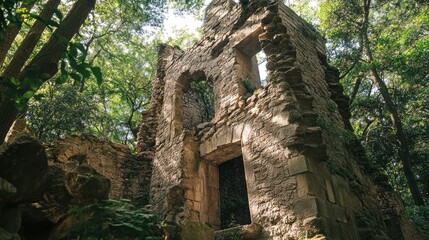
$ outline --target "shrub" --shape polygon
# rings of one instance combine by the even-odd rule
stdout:
[[[145,209],[136,209],[133,205],[122,201],[106,200],[99,203],[90,205],[82,206],[71,209],[63,223],[68,221],[68,225],[72,225],[63,234],[59,234],[61,239],[101,239],[105,240],[110,239],[131,239],[162,240],[162,222],[158,216],[150,213]]]

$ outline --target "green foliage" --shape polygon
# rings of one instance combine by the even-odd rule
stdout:
[[[195,95],[195,100],[199,102],[200,106],[202,106],[203,110],[204,110],[203,115],[203,117],[205,121],[209,121],[214,118],[215,110],[214,108],[215,104],[214,92],[213,87],[213,83],[209,81],[202,80],[202,81],[195,82],[191,82],[190,87],[190,92]]]
[[[317,125],[333,136],[334,136],[341,139],[344,143],[347,143],[354,140],[355,138],[354,133],[344,128],[338,126],[338,123],[336,123],[332,120],[330,115],[327,114],[327,112],[322,112],[318,114],[318,116],[316,122]],[[328,103],[328,113],[337,109],[336,105],[333,101]]]
[[[376,167],[388,176],[389,181],[392,185],[402,196],[407,203],[411,203],[411,197],[399,157],[399,145],[389,112],[377,87],[373,85],[371,69],[376,69],[386,84],[403,124],[404,131],[410,148],[412,165],[419,184],[422,191],[427,192],[425,201],[429,200],[429,191],[425,186],[429,179],[429,154],[427,154],[429,134],[427,125],[429,117],[427,110],[429,95],[428,85],[429,73],[427,66],[429,57],[429,36],[428,5],[421,2],[412,0],[402,1],[396,0],[390,1],[372,0],[367,23],[363,1],[351,0],[324,0],[319,2],[317,9],[307,4],[293,1],[292,7],[299,11],[301,15],[315,23],[327,40],[327,47],[330,63],[341,71],[341,80],[346,94],[352,97],[351,107],[352,111],[351,122],[356,134],[366,149],[372,166]],[[367,61],[368,57],[364,49],[363,33],[367,27],[368,41],[373,57],[371,62]],[[318,123],[321,127],[330,128],[328,118],[319,115]],[[337,133],[346,139],[349,137]]]
[[[421,230],[429,231],[429,206],[412,206],[412,205],[406,207],[406,214],[408,215],[418,228],[423,229]]]
[[[35,99],[30,101],[27,116],[30,126],[38,138],[47,141],[51,141],[71,134],[75,134],[87,130],[88,132],[97,113],[97,109],[94,103],[95,99],[93,95],[79,93],[79,86],[68,83],[57,85],[49,81],[39,92],[39,94],[43,95],[43,99],[37,100]]]
[[[151,80],[155,71],[157,45],[161,42],[162,30],[148,26],[156,26],[160,24],[169,1],[132,1],[124,5],[123,1],[111,0],[103,0],[97,4],[92,14],[81,29],[79,35],[74,38],[74,42],[68,46],[68,50],[60,64],[61,73],[54,78],[55,83],[63,86],[55,86],[51,83],[42,85],[39,91],[46,96],[39,101],[31,100],[28,117],[30,124],[41,138],[49,141],[70,134],[75,134],[83,131],[134,147],[139,126],[141,122],[141,114],[148,105],[151,93]],[[192,34],[179,30],[177,38],[172,34],[167,41],[176,45],[189,45]],[[187,1],[172,1],[185,5]],[[63,7],[63,12],[67,11],[67,6]],[[195,4],[199,1],[193,1],[188,4]],[[71,94],[62,94],[66,90]],[[58,21],[63,17],[57,16]]]
[[[245,97],[247,98],[251,96],[254,92],[256,89],[256,87],[252,85],[249,79],[250,78],[247,78],[242,80],[242,83],[244,87],[245,93]]]
[[[183,227],[182,225],[180,231],[180,239],[195,240],[210,239],[214,239],[214,233],[213,229],[206,225],[206,224],[198,222],[186,222]]]
[[[0,77],[0,86],[3,90],[3,94],[15,102],[15,107],[19,110],[24,109],[27,105],[28,100],[33,97],[38,88],[40,87],[43,82],[42,78],[38,76],[38,74],[30,70],[23,78],[23,82],[13,77]]]
[[[68,231],[63,237],[65,239],[113,239],[138,239],[153,240],[162,239],[162,230],[163,224],[158,216],[150,213],[144,209],[137,209],[132,205],[122,201],[110,200],[101,201],[101,203],[77,207],[70,210],[67,217],[76,217],[81,220]]]
[[[20,24],[20,21],[18,16],[17,15],[24,9],[18,9],[17,6],[20,1],[21,0],[1,0],[0,3],[0,35],[4,33],[4,29],[5,30],[8,23],[16,24],[16,25]]]
[[[243,238],[242,234],[239,233],[241,233],[239,228],[235,228],[236,227],[240,226],[240,224],[237,224],[236,220],[233,213],[232,215],[231,213],[228,223],[227,228],[234,228],[232,233],[229,239],[232,240],[242,240]]]

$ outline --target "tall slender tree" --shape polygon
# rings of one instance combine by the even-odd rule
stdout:
[[[9,24],[7,25],[2,33],[0,33],[0,67],[2,66],[6,58],[8,52],[11,47],[13,42],[18,34],[21,28],[23,20],[24,20],[23,15],[24,12],[30,12],[37,0],[30,0],[28,1],[22,1],[19,8],[21,9],[21,11],[17,13],[13,20],[14,21],[9,21]]]
[[[351,94],[354,100],[358,92],[365,91],[368,97],[375,93],[380,95],[380,103],[373,106],[382,106],[381,112],[387,111],[390,118],[390,122],[397,145],[398,157],[402,164],[403,173],[415,204],[420,205],[424,204],[412,166],[410,148],[405,130],[404,130],[402,117],[398,111],[398,106],[393,97],[391,90],[386,82],[393,83],[395,78],[403,77],[395,70],[394,55],[385,56],[388,51],[387,43],[394,49],[396,40],[392,38],[382,38],[383,34],[386,35],[386,29],[400,31],[396,29],[392,29],[391,25],[396,24],[393,20],[401,17],[388,13],[393,11],[397,14],[402,7],[407,14],[418,14],[409,6],[419,4],[413,1],[355,0],[340,1],[336,0],[326,0],[321,2],[321,19],[320,25],[327,35],[330,52],[335,64],[342,70],[344,79],[348,81],[355,81]],[[369,88],[360,89],[366,80],[370,81]],[[367,132],[368,128],[374,121],[370,119],[364,132]]]
[[[12,59],[4,71],[3,70],[2,76],[7,77],[18,77],[19,74],[26,61],[28,60],[35,47],[39,41],[42,34],[46,27],[48,22],[52,17],[54,13],[57,9],[59,4],[60,4],[61,0],[48,0],[44,6],[38,18],[31,28],[26,36],[13,55]]]
[[[58,27],[47,42],[26,67],[22,70],[17,78],[23,92],[32,91],[34,92],[43,82],[54,76],[58,69],[58,65],[59,61],[66,50],[71,39],[77,32],[88,16],[88,15],[95,5],[96,0],[78,0]],[[8,90],[4,88],[0,90],[1,94],[2,92],[0,106],[0,144],[2,144],[7,133],[13,122],[19,114],[12,99],[9,98],[3,93]],[[32,84],[25,83],[26,78],[34,82],[39,82],[35,88]]]

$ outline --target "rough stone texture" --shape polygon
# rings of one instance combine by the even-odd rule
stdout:
[[[17,191],[16,187],[14,186],[10,183],[4,179],[2,178],[0,178],[0,202],[3,202],[5,198],[6,199],[9,199],[15,195]]]
[[[14,123],[7,135],[4,143],[0,148],[0,239],[11,240],[16,239],[20,239],[18,232],[21,226],[21,211],[23,203],[36,200],[42,197],[44,178],[48,168],[47,163],[47,158],[45,153],[45,149],[42,145],[27,128],[24,119],[17,119]]]
[[[23,118],[19,118],[15,120],[7,134],[4,142],[10,142],[13,138],[14,137],[20,133],[26,133],[29,135],[33,135],[33,134],[26,124],[26,120]]]
[[[92,168],[88,166],[81,165],[74,170],[67,173],[65,177],[65,186],[68,191],[73,198],[77,201],[81,203],[87,202],[91,202],[97,200],[107,199],[109,194],[111,183],[109,179],[98,173]]]
[[[24,236],[41,236],[40,239],[46,239],[47,235],[54,225],[58,223],[65,214],[73,207],[99,201],[99,200],[108,198],[120,200],[121,199],[134,199],[136,194],[137,188],[136,184],[138,175],[142,169],[139,165],[136,158],[126,146],[110,142],[106,140],[97,138],[90,135],[85,134],[78,136],[72,136],[47,145],[48,161],[49,165],[47,173],[45,177],[43,192],[43,196],[34,202],[26,204],[23,210],[23,232]]]
[[[133,180],[136,181],[138,173],[142,170],[138,166],[136,158],[131,153],[127,146],[120,144],[113,143],[107,140],[97,138],[91,135],[83,134],[82,135],[69,137],[50,144],[49,149],[50,154],[49,159],[51,166],[56,165],[66,173],[74,171],[80,166],[87,166],[94,169],[98,173],[111,181],[111,189],[109,193],[109,198],[116,199],[126,198],[131,199],[134,197],[135,189],[133,189]]]
[[[256,224],[250,224],[248,225],[244,225],[218,231],[215,232],[215,240],[226,240],[233,239],[250,240],[259,239],[261,235],[262,229],[262,227]]]
[[[19,133],[0,147],[0,177],[2,178],[11,184],[16,188],[16,194],[9,197],[2,197],[1,202],[9,202],[17,203],[40,199],[42,193],[41,188],[43,184],[44,177],[47,171],[47,160],[44,147],[42,145],[36,138],[26,133]]]
[[[155,147],[158,124],[158,119],[161,113],[164,96],[164,89],[165,83],[164,79],[166,66],[177,56],[181,55],[180,49],[163,44],[158,45],[158,56],[157,71],[153,80],[152,81],[152,97],[150,103],[150,108],[142,113],[142,123],[139,130],[136,151],[138,152],[139,166],[141,170],[135,185],[137,189],[135,199],[136,197],[136,205],[142,205],[147,204],[149,200],[150,183],[152,171],[152,162],[155,152]]]
[[[151,143],[139,142],[140,150],[149,162],[153,160],[150,188],[150,198],[152,209],[163,216],[167,223],[177,224],[182,229],[192,226],[193,231],[198,234],[200,223],[206,224],[217,230],[220,226],[219,175],[218,164],[243,156],[250,211],[252,223],[262,226],[262,239],[403,239],[413,235],[417,240],[419,235],[405,232],[406,224],[402,217],[403,206],[394,193],[387,186],[380,175],[373,180],[364,172],[371,169],[364,166],[362,147],[350,138],[349,107],[338,80],[338,72],[327,64],[324,39],[307,23],[279,1],[241,1],[237,4],[229,0],[213,0],[207,8],[202,39],[184,53],[172,47],[162,45],[152,99],[152,108],[146,113],[152,117],[143,124],[139,140]],[[210,122],[203,123],[193,120],[201,111],[187,96],[192,81],[208,80],[213,84],[215,116]],[[267,84],[261,87],[255,56],[261,49],[267,57]]]

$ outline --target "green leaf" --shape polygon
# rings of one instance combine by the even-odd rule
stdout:
[[[62,61],[61,59],[60,70],[61,68],[61,73],[67,73],[66,67],[66,63],[64,59]]]
[[[69,53],[71,56],[71,58],[76,58],[78,53],[77,50],[77,48],[75,44],[70,44]]]
[[[99,85],[101,85],[103,81],[102,73],[100,68],[98,67],[91,67],[91,70],[96,78],[98,86]]]
[[[37,79],[32,81],[31,81],[29,85],[32,90],[37,90],[43,83],[44,82],[39,79]]]
[[[76,70],[78,69],[78,65],[75,58],[73,57],[69,57],[69,62],[72,69]]]
[[[69,76],[66,72],[63,72],[60,76],[56,78],[55,82],[57,83],[55,84],[62,84],[66,82]]]
[[[81,76],[78,75],[78,74],[71,72],[70,75],[75,81],[80,82],[81,80]]]
[[[35,92],[36,91],[30,90],[26,92],[25,92],[22,97],[23,99],[27,99],[27,100],[31,98],[32,96],[33,98],[33,96]]]
[[[13,77],[10,77],[9,80],[10,83],[15,86],[19,86],[20,84],[19,80]]]
[[[86,67],[89,64],[79,64],[76,70],[82,75],[84,79],[89,78],[91,73],[88,71]]]
[[[27,105],[25,101],[22,101],[21,99],[17,99],[19,100],[15,101],[15,105],[16,109],[20,111],[24,109]]]
[[[43,100],[41,99],[45,96],[42,94],[36,94],[35,96],[34,94],[34,99],[38,101]]]
[[[81,43],[76,43],[74,44],[76,47],[77,48],[83,53],[86,53],[87,51],[87,50],[83,44]]]

